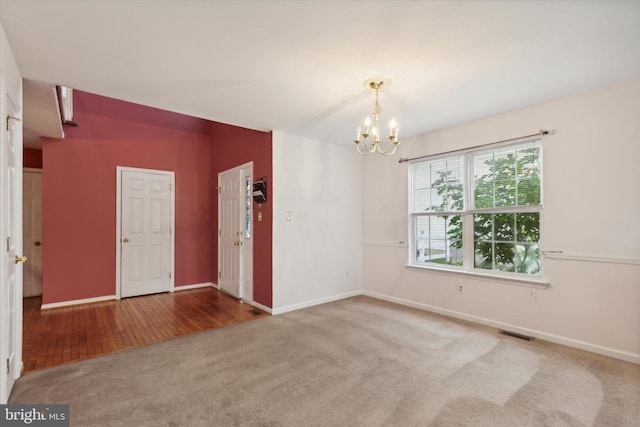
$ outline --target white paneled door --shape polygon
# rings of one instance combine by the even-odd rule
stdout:
[[[3,119],[4,134],[2,138],[2,149],[0,153],[0,179],[2,195],[2,216],[1,245],[2,249],[1,286],[0,328],[1,332],[0,361],[1,380],[0,402],[5,403],[10,395],[14,382],[20,375],[21,367],[22,293],[22,265],[27,259],[21,254],[22,248],[22,140],[20,118],[16,105],[3,89],[2,94],[6,115]]]
[[[238,298],[241,298],[240,275],[240,251],[242,240],[239,235],[241,229],[240,223],[241,181],[239,172],[235,170],[219,174],[219,207],[220,211],[219,222],[219,285],[220,289]]]
[[[121,169],[121,188],[120,218],[121,232],[119,237],[121,266],[120,297],[126,297],[171,291],[173,287],[172,235],[173,221],[172,172],[127,169]]]
[[[41,170],[25,170],[23,173],[23,252],[29,262],[24,265],[23,284],[23,298],[42,295],[42,248],[43,242],[42,235],[42,174]]]
[[[252,248],[252,188],[251,181],[253,164],[249,163],[221,173],[218,176],[219,197],[218,202],[219,210],[218,273],[219,289],[236,297],[251,302],[253,297],[252,264],[253,253]]]

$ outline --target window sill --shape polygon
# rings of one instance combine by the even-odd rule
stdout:
[[[493,282],[498,281],[520,286],[539,288],[545,289],[550,287],[550,282],[546,279],[542,277],[517,277],[493,273],[488,273],[476,271],[470,271],[452,268],[444,268],[436,266],[432,266],[409,264],[404,266],[412,269],[425,270],[437,273],[458,275],[465,276],[474,277],[479,279]]]

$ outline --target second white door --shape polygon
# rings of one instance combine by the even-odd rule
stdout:
[[[240,260],[242,240],[240,236],[241,227],[240,216],[241,186],[240,174],[238,170],[232,170],[219,175],[219,212],[220,216],[219,241],[219,285],[220,289],[238,298],[242,298],[240,282]]]
[[[252,268],[253,250],[252,227],[252,173],[253,165],[252,162],[218,174],[218,180],[219,196],[218,200],[219,206],[218,276],[219,284],[219,289],[245,301],[253,302],[253,278]]]
[[[172,259],[172,179],[173,173],[161,171],[140,171],[124,169],[119,170],[121,181],[121,200],[120,267],[121,272],[120,297],[126,297],[171,291],[173,282],[172,275],[173,264]]]
[[[23,252],[29,261],[24,265],[23,280],[24,298],[42,295],[42,246],[43,242],[42,235],[42,172],[33,170],[28,171],[24,170],[23,176]]]

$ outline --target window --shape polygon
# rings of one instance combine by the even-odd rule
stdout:
[[[245,238],[251,238],[251,212],[252,190],[252,185],[251,176],[245,176]]]
[[[433,266],[437,265],[444,268],[481,271],[489,270],[515,274],[536,275],[541,273],[540,245],[540,213],[542,205],[541,189],[542,185],[541,151],[542,147],[539,139],[523,143],[459,152],[412,163],[410,169],[410,222],[411,226],[410,261],[412,265]]]

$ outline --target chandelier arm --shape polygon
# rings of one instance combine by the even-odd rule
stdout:
[[[371,154],[371,152],[367,151],[362,151],[360,145],[361,144],[356,144],[356,146],[357,150],[360,154],[365,155]],[[366,150],[366,146],[364,149]]]
[[[387,156],[392,155],[394,154],[397,148],[397,144],[391,143],[390,144],[386,149],[387,150],[379,150],[379,152],[383,155]]]
[[[369,146],[369,142],[366,138],[364,141],[364,148],[368,154],[375,154],[376,150],[376,145],[373,139],[372,140],[370,145]]]
[[[391,141],[386,144],[384,150],[381,143],[378,147],[378,152],[379,152],[384,155],[389,155],[393,154],[397,145]]]
[[[356,144],[356,147],[359,153],[364,155],[373,154],[377,151],[376,150],[375,144],[369,146],[368,141],[369,140],[365,139],[360,143]]]

